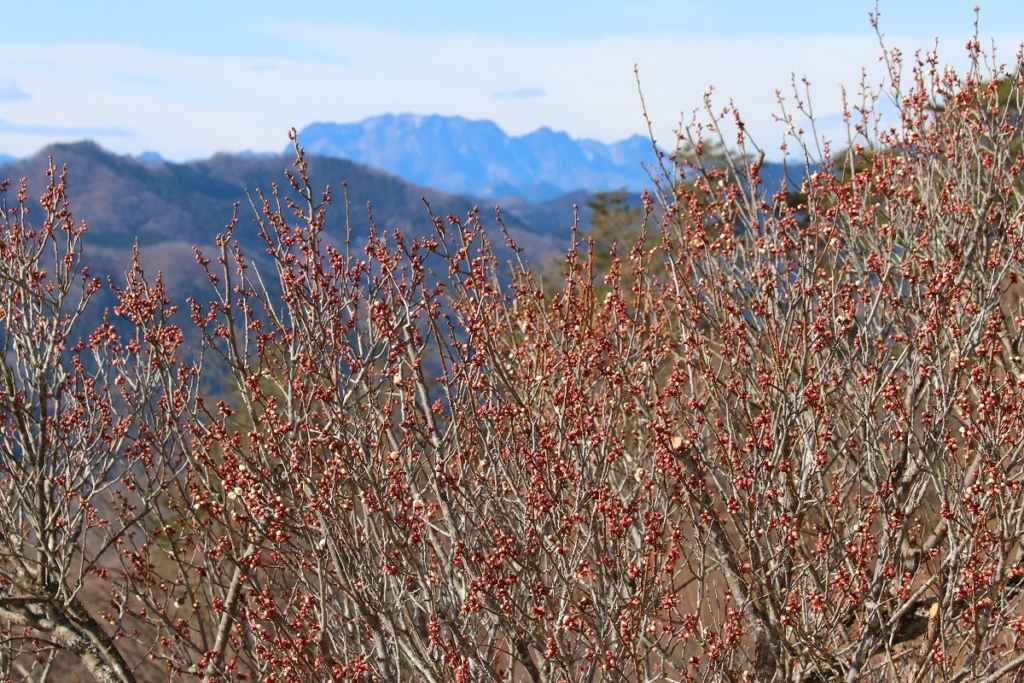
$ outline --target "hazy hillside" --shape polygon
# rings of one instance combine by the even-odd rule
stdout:
[[[298,138],[308,151],[327,156],[345,158],[386,170],[412,182],[456,193],[485,197],[515,196],[534,201],[544,201],[574,190],[604,191],[626,188],[637,192],[650,183],[641,162],[654,160],[651,144],[647,138],[636,136],[610,145],[591,140],[574,140],[566,134],[545,127],[524,136],[509,136],[492,121],[471,121],[461,117],[398,115],[389,114],[350,124],[316,123],[304,128]]]
[[[90,142],[53,145],[33,156],[2,167],[0,178],[29,179],[29,198],[42,194],[48,154],[59,164],[67,164],[71,208],[77,221],[85,220],[89,227],[85,240],[85,260],[94,274],[122,282],[133,244],[138,243],[144,268],[152,275],[160,270],[174,302],[184,302],[186,297],[209,301],[209,284],[195,260],[193,245],[212,254],[215,237],[231,219],[234,202],[240,202],[237,238],[257,265],[264,257],[265,245],[258,236],[246,191],[269,190],[274,183],[287,187],[284,171],[292,166],[293,156],[216,155],[210,159],[182,164],[162,162],[155,155],[142,159],[115,155]],[[433,233],[433,224],[421,198],[426,197],[436,215],[464,215],[478,203],[501,257],[511,259],[495,219],[493,200],[484,202],[413,185],[391,175],[346,160],[309,156],[309,171],[315,187],[331,186],[334,193],[327,225],[328,239],[341,243],[345,234],[343,182],[347,181],[353,242],[358,250],[370,231],[367,204],[372,203],[373,218],[380,231],[400,229],[409,236]],[[565,250],[572,221],[571,202],[534,206],[521,203],[501,213],[504,223],[529,260],[545,266]],[[86,326],[96,324],[105,309],[115,305],[111,292],[103,290]]]

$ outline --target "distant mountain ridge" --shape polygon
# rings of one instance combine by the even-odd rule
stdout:
[[[452,193],[488,198],[517,197],[534,202],[545,201],[576,190],[605,191],[626,188],[636,193],[651,185],[644,164],[653,163],[655,154],[649,139],[639,135],[611,144],[585,139],[573,139],[568,134],[545,127],[523,136],[509,136],[494,122],[436,115],[386,114],[355,123],[314,123],[299,131],[299,140],[308,152],[329,157],[343,158],[387,171],[410,182]]]
[[[92,142],[53,144],[29,157],[4,164],[0,178],[27,178],[30,197],[42,194],[49,155],[57,165],[68,163],[69,196],[76,220],[86,220],[90,228],[85,236],[86,258],[95,273],[120,278],[130,260],[132,245],[138,244],[147,268],[163,271],[169,290],[182,300],[185,296],[209,294],[204,274],[196,267],[193,245],[211,251],[216,236],[231,219],[234,202],[240,202],[240,222],[235,234],[252,258],[258,262],[267,248],[255,229],[247,195],[261,188],[267,192],[275,182],[290,194],[283,172],[291,168],[295,155],[218,154],[204,160],[181,163],[167,162],[153,152],[135,157],[115,154]],[[480,203],[481,217],[503,258],[512,256],[505,248],[491,203],[415,185],[387,173],[346,160],[308,154],[309,174],[315,187],[334,187],[334,204],[325,227],[329,239],[339,243],[346,235],[345,195],[349,198],[353,246],[359,250],[369,234],[368,203],[372,203],[374,220],[380,230],[399,230],[412,237],[434,234],[435,227],[422,200],[427,199],[436,215],[464,215]],[[573,220],[571,200],[538,204],[519,203],[502,214],[506,228],[528,258],[541,265],[564,252]]]

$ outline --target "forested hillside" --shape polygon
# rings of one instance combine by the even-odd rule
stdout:
[[[295,155],[251,156],[221,154],[205,160],[180,164],[118,156],[88,142],[50,146],[29,158],[5,166],[2,175],[7,178],[27,178],[30,197],[41,193],[49,156],[68,167],[68,183],[73,189],[73,208],[76,219],[87,221],[87,261],[93,273],[121,280],[135,243],[139,245],[142,262],[150,271],[162,270],[168,292],[177,301],[205,292],[206,277],[196,264],[193,247],[208,249],[232,218],[234,203],[239,203],[239,226],[234,234],[251,258],[260,263],[266,247],[252,223],[256,215],[250,203],[250,196],[259,204],[258,189],[269,193],[274,183],[290,192],[283,173],[293,165]],[[370,210],[378,231],[400,231],[411,237],[433,234],[433,226],[424,198],[437,215],[464,215],[478,204],[483,221],[496,236],[500,233],[492,202],[454,195],[410,184],[389,174],[342,159],[308,156],[310,172],[335,191],[337,206],[324,229],[326,239],[341,243],[350,227],[353,248],[361,250],[371,229]],[[573,201],[580,201],[584,226],[589,216],[585,192],[571,199],[542,204],[516,203],[503,212],[502,220],[526,258],[544,265],[566,250],[573,219]],[[513,256],[498,238],[498,249],[507,259]],[[99,295],[105,304],[113,304],[108,292]],[[98,304],[92,314],[99,315],[105,306]],[[347,217],[344,207],[346,196],[350,205]]]

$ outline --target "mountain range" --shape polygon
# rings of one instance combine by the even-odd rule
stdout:
[[[471,121],[459,117],[387,115],[352,124],[313,124],[299,132],[299,142],[307,149],[310,177],[317,188],[328,184],[335,189],[335,203],[327,229],[329,239],[340,242],[346,234],[341,188],[345,182],[351,209],[352,238],[357,249],[369,233],[368,203],[380,230],[398,229],[415,238],[435,230],[423,200],[427,201],[436,215],[463,215],[478,205],[497,245],[503,245],[492,209],[499,203],[504,224],[529,261],[543,267],[565,252],[576,205],[581,228],[587,229],[591,212],[587,204],[595,191],[631,189],[630,204],[639,204],[639,189],[652,185],[643,168],[644,155],[654,155],[650,142],[639,136],[608,146],[591,140],[575,140],[545,128],[521,137],[509,137],[490,121]],[[256,259],[265,249],[252,225],[247,193],[288,185],[283,174],[294,162],[293,152],[221,154],[202,160],[173,164],[152,151],[136,157],[116,155],[91,142],[52,145],[23,160],[0,155],[0,178],[28,178],[30,196],[41,195],[48,155],[69,166],[69,193],[76,218],[88,221],[88,260],[95,274],[123,274],[133,243],[141,247],[144,265],[164,272],[170,292],[186,296],[203,293],[203,280],[191,247],[210,247],[232,217],[232,206],[239,201],[241,225],[235,235]],[[781,184],[783,165],[765,163],[761,173],[770,192]]]
[[[516,197],[530,201],[546,201],[576,190],[609,191],[624,188],[637,193],[650,183],[645,166],[656,159],[650,139],[637,135],[610,145],[588,139],[573,139],[567,134],[544,127],[523,136],[509,136],[494,122],[436,115],[388,114],[369,118],[357,123],[314,123],[300,130],[298,138],[307,151],[321,155],[348,159],[390,172],[411,182],[452,193],[488,198]]]
[[[386,114],[354,123],[312,123],[299,132],[299,141],[309,153],[324,157],[344,159],[385,171],[415,185],[432,188],[448,194],[499,200],[504,207],[513,199],[533,203],[554,200],[569,193],[615,191],[625,188],[634,195],[653,184],[648,174],[657,157],[650,139],[637,135],[608,145],[591,139],[572,139],[568,134],[544,127],[523,136],[510,136],[492,121],[440,115]],[[761,169],[761,176],[770,187],[781,184],[784,166],[767,162]],[[135,158],[151,166],[165,161],[157,152],[145,152]],[[273,153],[244,152],[235,156],[262,158],[278,156]],[[0,152],[0,165],[9,165],[17,160]]]
[[[646,169],[655,159],[650,139],[637,135],[610,145],[589,139],[573,139],[567,134],[544,127],[523,136],[509,136],[492,121],[440,115],[386,114],[354,123],[314,123],[300,130],[299,139],[309,154],[345,159],[386,171],[411,183],[450,193],[490,199],[518,198],[531,202],[543,202],[580,189],[592,192],[625,189],[637,194],[651,184]],[[158,152],[146,151],[136,158],[146,162],[164,161]],[[0,167],[18,160],[0,151]],[[239,156],[276,156],[272,154],[246,152]]]
[[[292,167],[295,155],[216,155],[208,159],[180,164],[167,162],[152,154],[142,159],[114,154],[91,142],[50,145],[31,157],[6,164],[0,171],[0,180],[27,178],[29,198],[42,195],[48,155],[59,165],[68,164],[68,195],[75,220],[88,222],[84,260],[94,274],[122,281],[134,243],[139,245],[143,265],[148,272],[162,271],[170,295],[178,302],[191,295],[203,301],[211,292],[193,252],[193,245],[211,253],[216,235],[231,221],[235,202],[240,204],[236,236],[246,253],[258,264],[266,248],[254,226],[248,196],[261,189],[269,194],[273,184],[288,188],[284,172]],[[313,184],[318,190],[329,184],[334,192],[325,232],[328,240],[340,243],[347,234],[344,185],[347,192],[353,249],[360,249],[368,236],[372,218],[379,231],[399,230],[411,237],[433,234],[434,226],[424,200],[436,216],[464,216],[479,204],[482,218],[502,259],[511,258],[495,220],[494,203],[414,185],[388,173],[346,160],[307,155],[308,171]],[[500,212],[506,229],[531,262],[544,265],[565,252],[573,219],[572,202],[577,201],[583,206],[582,224],[587,225],[586,192],[543,203],[511,201]],[[96,307],[101,312],[110,301]]]

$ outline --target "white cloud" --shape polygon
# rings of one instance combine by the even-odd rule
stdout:
[[[61,126],[55,125],[19,123],[0,119],[0,132],[34,136],[43,136],[49,138],[57,137],[61,138],[74,137],[94,138],[113,137],[129,137],[133,134],[124,128],[116,127]]]
[[[527,99],[543,97],[548,94],[543,88],[519,88],[517,89],[501,91],[493,93],[492,97],[496,99]]]
[[[14,81],[6,80],[0,80],[0,103],[9,102],[14,102],[22,100],[30,99],[31,95],[22,90]]]
[[[54,46],[0,45],[0,57],[8,74],[33,85],[33,96],[4,104],[3,119],[27,126],[79,129],[115,151],[136,153],[153,148],[171,160],[204,157],[218,150],[283,150],[288,128],[318,121],[348,122],[387,112],[435,113],[493,120],[511,134],[520,135],[544,126],[607,142],[646,132],[633,67],[637,64],[649,114],[662,145],[671,139],[679,120],[701,104],[701,93],[713,85],[716,106],[733,101],[743,114],[747,129],[771,157],[777,157],[784,127],[771,119],[778,110],[776,90],[791,96],[791,73],[809,78],[815,113],[832,117],[841,109],[840,84],[853,96],[864,69],[873,84],[882,78],[875,37],[822,35],[799,38],[763,36],[690,38],[656,35],[644,39],[605,37],[567,42],[525,44],[468,35],[407,35],[298,22],[281,29],[321,47],[318,61],[299,61],[188,56],[130,46],[84,44]],[[42,144],[39,134],[8,129],[4,134],[4,152],[21,155],[32,153]],[[963,66],[963,41],[959,37],[939,43],[945,61]],[[893,37],[890,42],[909,54],[921,42]],[[1010,55],[1017,45],[1005,38],[996,41]],[[130,131],[132,136],[115,136],[114,131]]]

